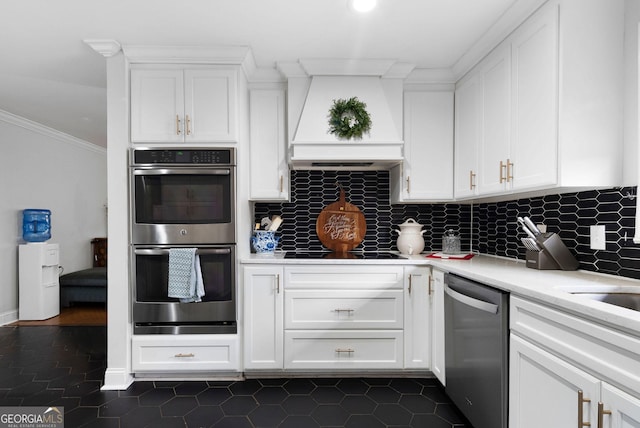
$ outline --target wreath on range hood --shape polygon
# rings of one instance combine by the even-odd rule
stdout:
[[[366,109],[366,104],[361,101],[356,97],[352,97],[347,100],[343,99],[333,100],[333,105],[329,112],[329,133],[334,134],[341,139],[362,139],[363,134],[369,133],[372,124],[370,116]]]

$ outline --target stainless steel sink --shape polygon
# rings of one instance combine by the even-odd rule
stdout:
[[[574,292],[570,294],[579,295],[590,299],[599,301],[617,306],[631,309],[636,311],[640,311],[640,293],[630,293],[620,292],[604,293],[582,292]]]
[[[555,288],[574,295],[597,301],[637,311],[640,311],[640,286],[630,285],[592,285],[590,286],[560,286]]]

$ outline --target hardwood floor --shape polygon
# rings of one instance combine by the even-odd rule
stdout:
[[[103,304],[92,304],[86,303],[84,304],[76,304],[68,308],[62,308],[59,315],[45,320],[31,321],[18,321],[8,325],[12,326],[106,326],[106,306]]]

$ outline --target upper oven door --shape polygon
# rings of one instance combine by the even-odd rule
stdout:
[[[174,167],[170,168],[156,167],[132,167],[131,172],[132,244],[200,244],[235,243],[235,166],[224,167]]]

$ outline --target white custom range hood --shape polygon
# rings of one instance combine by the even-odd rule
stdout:
[[[297,63],[277,64],[288,79],[289,164],[293,169],[347,169],[351,170],[374,169],[389,169],[403,160],[402,116],[403,110],[403,79],[414,67],[404,64],[397,65],[390,61],[350,61],[302,60]],[[371,131],[360,139],[342,140],[329,133],[329,112],[335,100],[349,98],[356,97],[365,104],[371,119]]]

